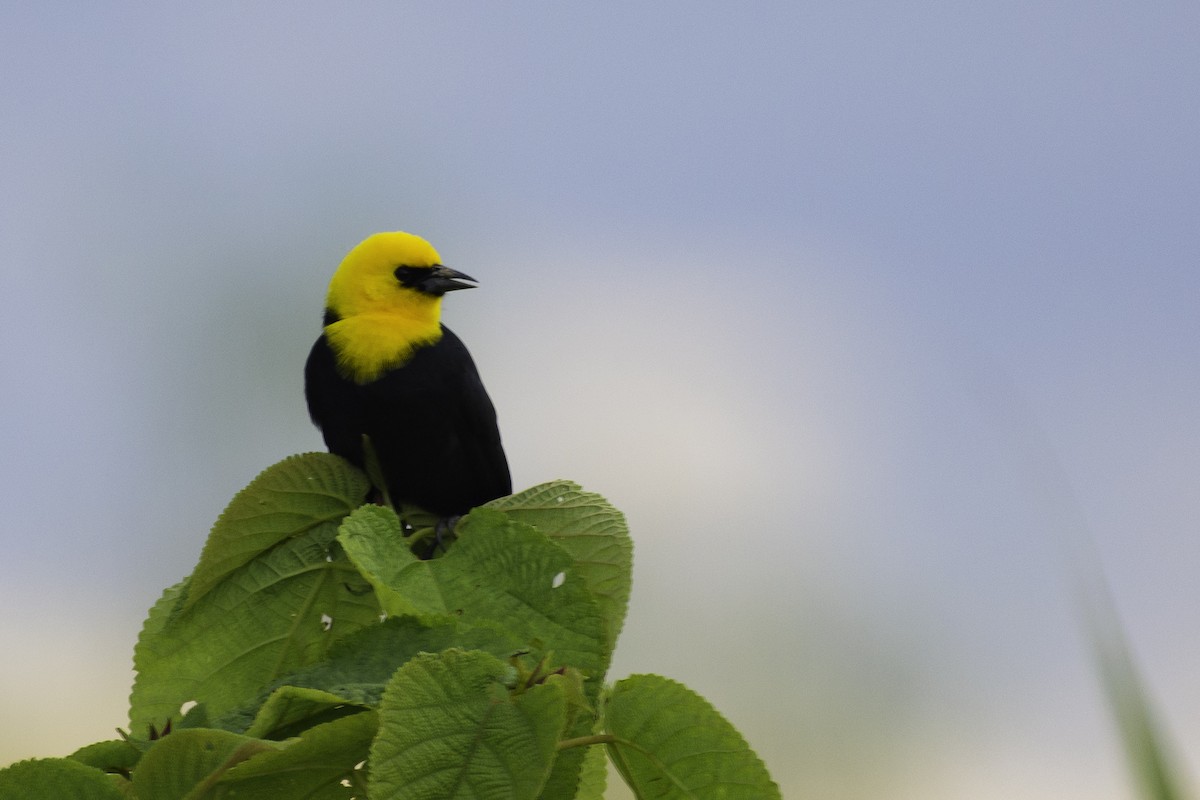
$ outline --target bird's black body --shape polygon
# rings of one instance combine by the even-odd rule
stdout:
[[[339,373],[335,356],[324,334],[314,344],[305,367],[306,396],[311,417],[321,430],[328,449],[362,468],[365,462],[362,435],[369,435],[392,503],[409,503],[441,517],[460,515],[485,502],[511,493],[510,473],[500,439],[495,411],[467,348],[453,332],[442,326],[442,337],[434,344],[417,348],[408,361],[368,383],[359,384]],[[337,320],[327,316],[326,324]]]

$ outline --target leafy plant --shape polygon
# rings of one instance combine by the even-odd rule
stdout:
[[[402,518],[388,507],[358,504],[370,488],[366,477],[337,456],[305,453],[270,467],[234,498],[215,525],[192,576],[167,591],[151,609],[135,649],[129,732],[62,758],[27,760],[0,771],[0,799],[59,797],[138,800],[282,799],[461,800],[598,800],[605,792],[605,753],[639,798],[779,798],[779,790],[741,736],[710,704],[678,683],[653,675],[634,675],[606,688],[605,678],[629,599],[632,547],[623,516],[602,498],[566,481],[548,483],[471,511],[447,538],[416,513]]]

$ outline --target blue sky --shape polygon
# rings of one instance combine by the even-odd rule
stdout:
[[[10,5],[0,37],[0,288],[9,305],[0,322],[4,658],[0,660],[0,761],[69,752],[123,724],[132,644],[148,605],[191,569],[210,525],[236,490],[280,457],[321,446],[302,405],[300,370],[318,326],[326,281],[344,252],[372,231],[402,228],[429,237],[448,263],[481,279],[480,290],[448,298],[445,319],[471,347],[496,403],[517,486],[569,476],[626,510],[637,547],[633,603],[612,675],[660,671],[706,694],[744,731],[790,796],[1116,798],[1130,793],[1069,591],[1077,534],[1090,536],[1162,717],[1184,754],[1200,749],[1197,626],[1200,298],[1198,11],[1188,4],[815,3],[713,3],[244,5]]]

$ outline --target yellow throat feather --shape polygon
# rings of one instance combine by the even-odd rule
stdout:
[[[340,319],[324,327],[325,336],[337,359],[339,370],[357,384],[366,384],[408,361],[418,348],[436,343],[442,336],[440,321],[441,298],[401,285],[394,273],[397,267],[431,267],[441,262],[438,252],[422,238],[404,232],[387,232],[372,235],[350,251],[337,269],[330,283],[325,307]]]

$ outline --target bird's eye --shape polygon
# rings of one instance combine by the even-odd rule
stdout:
[[[423,277],[428,275],[428,270],[410,266],[403,265],[398,267],[394,271],[394,276],[401,284],[407,287],[412,287],[419,283]]]

